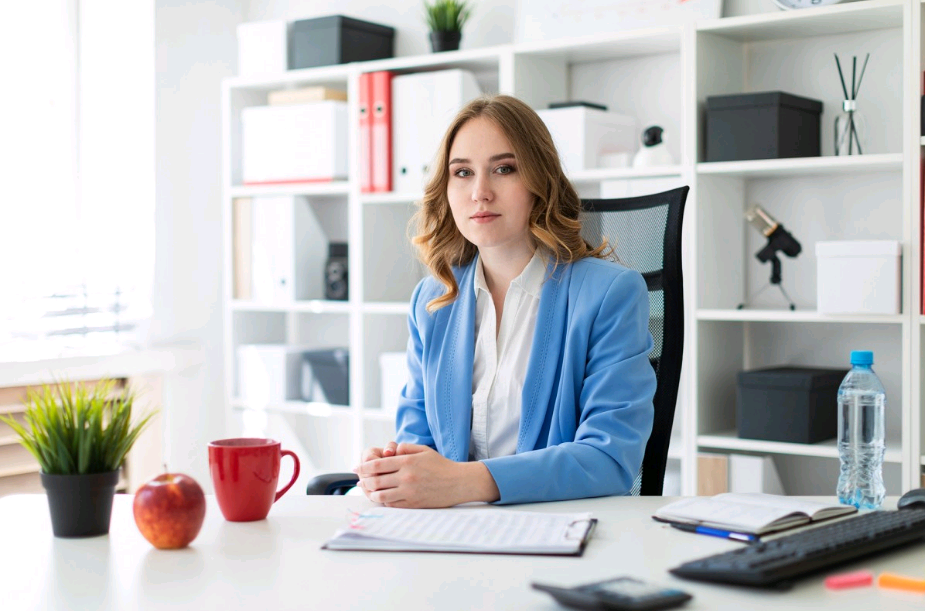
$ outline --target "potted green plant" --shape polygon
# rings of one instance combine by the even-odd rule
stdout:
[[[129,391],[114,393],[115,380],[104,380],[94,385],[58,383],[51,387],[44,385],[41,392],[29,391],[24,414],[24,425],[8,416],[0,416],[0,420],[10,426],[19,437],[19,441],[37,460],[41,468],[40,477],[47,494],[54,535],[58,537],[89,537],[108,533],[113,499],[121,465],[126,455],[154,415],[153,411],[133,421],[133,406],[137,395]]]
[[[432,3],[424,0],[426,20],[430,29],[430,38],[433,52],[458,50],[461,39],[462,29],[471,14],[471,8],[468,0],[434,0]]]

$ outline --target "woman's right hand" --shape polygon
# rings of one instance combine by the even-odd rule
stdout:
[[[364,451],[361,457],[361,463],[362,463],[381,458],[395,456],[397,451],[397,442],[391,441],[381,448],[377,447],[368,448]],[[368,499],[370,493],[363,484],[363,479],[361,478],[357,485],[364,493]],[[356,468],[352,471],[357,472]]]

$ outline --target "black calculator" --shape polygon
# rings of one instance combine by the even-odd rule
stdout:
[[[645,611],[671,608],[682,604],[691,599],[691,595],[678,589],[656,585],[631,577],[619,577],[612,579],[569,588],[565,588],[538,583],[531,583],[533,588],[549,593],[560,603],[569,607],[581,609],[619,611]]]

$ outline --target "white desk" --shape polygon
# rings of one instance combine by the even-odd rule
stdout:
[[[132,496],[117,495],[109,536],[86,539],[55,539],[51,533],[46,499],[42,494],[0,497],[3,551],[0,555],[0,607],[5,611],[25,609],[194,609],[307,610],[358,609],[376,611],[519,609],[563,609],[549,597],[528,587],[532,579],[569,586],[620,575],[631,575],[677,586],[695,596],[684,609],[720,610],[801,609],[923,609],[925,595],[873,587],[835,592],[824,589],[820,577],[801,581],[791,591],[783,592],[714,585],[678,579],[665,572],[679,562],[737,547],[740,543],[678,531],[650,519],[654,510],[672,498],[608,498],[517,507],[537,511],[591,511],[600,521],[583,557],[555,557],[326,551],[320,545],[345,522],[348,509],[361,510],[372,505],[364,499],[353,497],[305,497],[291,492],[273,508],[267,521],[229,524],[210,496],[205,525],[190,548],[178,551],[156,551],[138,532],[131,513]],[[925,544],[848,565],[843,570],[866,568],[925,577]]]

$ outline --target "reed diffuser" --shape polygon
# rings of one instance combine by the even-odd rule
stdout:
[[[846,155],[863,154],[863,147],[866,147],[867,127],[864,115],[857,109],[856,100],[870,55],[868,52],[865,59],[859,75],[857,73],[857,56],[852,56],[851,87],[849,91],[841,64],[837,54],[834,54],[844,96],[842,111],[835,119],[834,132],[835,155]]]

